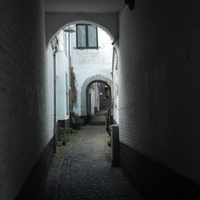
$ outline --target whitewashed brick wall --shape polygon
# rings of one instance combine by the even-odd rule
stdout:
[[[38,0],[22,1],[17,0],[15,1],[0,1],[0,61],[0,124],[0,187],[0,199],[5,200],[14,200],[32,169],[38,160],[42,151],[49,142],[53,135],[52,82],[52,70],[46,66],[45,55],[44,17],[43,2]]]
[[[74,39],[73,42],[73,64],[72,62],[77,79],[77,83],[79,95],[78,100],[78,106],[76,110],[76,111],[80,116],[81,114],[81,88],[85,80],[86,80],[90,77],[94,76],[98,74],[105,77],[106,78],[112,79],[111,75],[112,69],[112,58],[113,50],[112,41],[110,37],[106,32],[99,28],[98,29],[99,48],[97,49],[87,49],[83,50],[79,49],[76,49],[76,34],[73,34]]]
[[[156,1],[153,3],[147,0],[136,1],[135,10],[131,11],[125,7],[120,18],[120,43],[119,47],[120,55],[119,78],[120,85],[119,89],[120,95],[120,117],[119,121],[120,127],[120,142],[160,163],[200,184],[200,158],[199,160],[200,148],[199,144],[200,138],[200,89],[199,68],[200,42],[199,38],[200,32],[200,27],[197,19],[200,17],[199,6],[199,2],[196,1],[190,4],[186,1],[177,1],[173,2],[173,6],[167,1]],[[123,154],[123,159],[129,161],[131,158]]]

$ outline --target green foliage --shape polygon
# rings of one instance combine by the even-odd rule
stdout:
[[[65,145],[66,145],[66,141],[69,141],[69,135],[74,133],[74,130],[72,128],[66,127],[61,127],[59,123],[57,129],[58,140],[63,141],[62,144]]]
[[[75,123],[82,125],[84,124],[84,119],[80,118],[75,118]]]
[[[110,96],[110,90],[108,88],[106,92],[106,97],[109,98]]]
[[[72,109],[76,106],[77,102],[77,93],[76,80],[76,76],[73,70],[73,67],[71,70],[71,97]]]

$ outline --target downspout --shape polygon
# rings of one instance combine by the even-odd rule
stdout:
[[[95,113],[93,114],[96,114],[97,110],[97,84],[99,83],[95,82]]]
[[[71,72],[72,74],[71,69],[72,71],[71,66],[71,51],[70,47],[71,49],[70,40],[70,34],[68,31],[68,54],[69,68],[69,122],[71,127],[72,117],[72,109],[71,94]]]
[[[54,153],[58,152],[57,151],[57,130],[56,115],[56,59],[57,47],[55,47],[53,54],[53,63],[54,79]]]

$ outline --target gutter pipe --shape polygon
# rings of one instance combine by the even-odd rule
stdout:
[[[54,153],[58,152],[57,151],[57,130],[56,115],[56,59],[57,47],[55,47],[53,54],[53,63],[54,79]]]

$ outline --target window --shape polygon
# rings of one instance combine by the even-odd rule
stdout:
[[[95,27],[91,25],[81,24],[77,24],[76,27],[77,48],[81,49],[82,47],[82,49],[89,48],[94,48],[94,49],[98,48],[98,42],[97,27]]]

